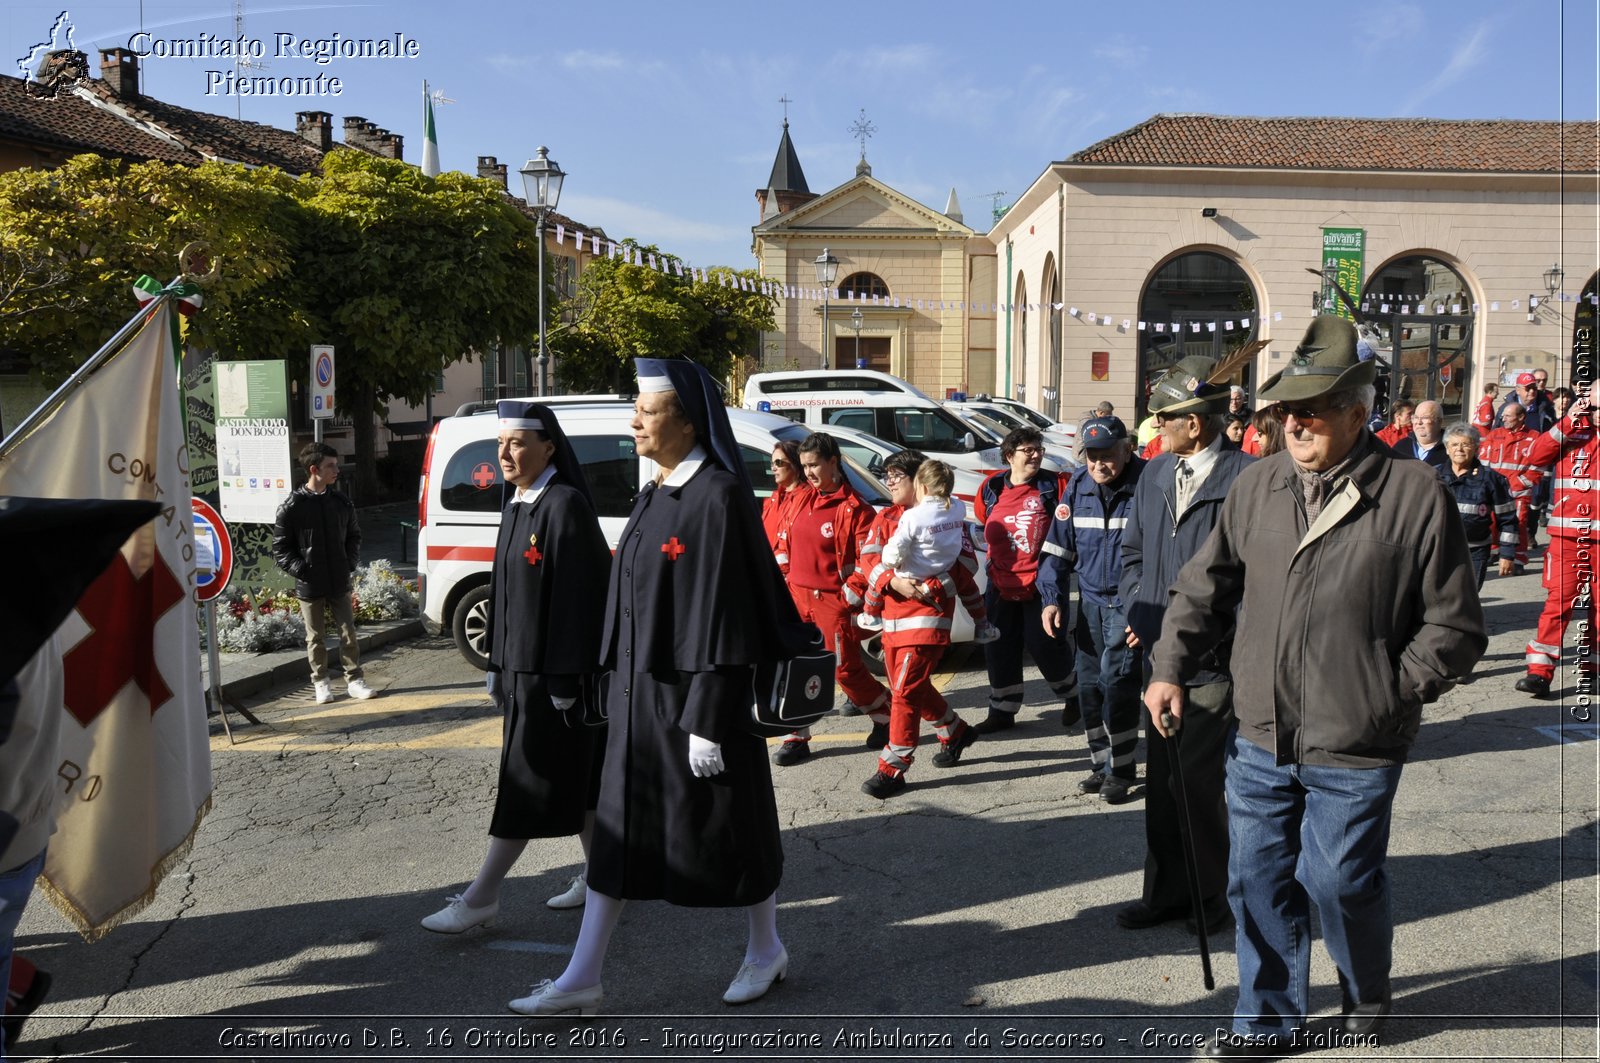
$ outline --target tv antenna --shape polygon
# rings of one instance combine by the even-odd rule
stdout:
[[[237,81],[242,79],[246,70],[267,68],[269,64],[245,54],[243,48],[236,48],[235,60],[236,89],[235,93],[236,107],[236,118],[242,118],[242,101],[243,93],[237,91]],[[244,27],[245,15],[244,0],[234,0],[234,39],[236,46],[244,41]],[[141,23],[142,21],[142,4],[141,6]]]
[[[998,222],[1004,215],[1009,210],[1009,206],[1005,207],[1001,207],[1000,200],[1008,194],[1004,191],[996,191],[979,197],[991,199],[991,212],[993,221]]]

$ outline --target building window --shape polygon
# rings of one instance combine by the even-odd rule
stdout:
[[[1376,330],[1376,356],[1387,371],[1379,374],[1378,406],[1386,411],[1396,399],[1440,401],[1447,421],[1469,411],[1471,350],[1474,316],[1467,282],[1449,263],[1421,253],[1392,260],[1371,276],[1362,293],[1363,314]]]
[[[857,272],[846,277],[838,286],[842,298],[851,298],[846,293],[853,293],[855,299],[863,299],[876,296],[881,299],[888,298],[890,294],[889,288],[878,275],[868,272]]]
[[[1147,409],[1149,389],[1168,369],[1185,357],[1202,356],[1219,361],[1252,340],[1258,332],[1256,291],[1242,268],[1234,260],[1210,251],[1191,251],[1170,259],[1150,276],[1140,300],[1140,319],[1147,324],[1139,339],[1140,387],[1137,405],[1141,419]],[[1253,389],[1253,366],[1246,366],[1231,381]]]

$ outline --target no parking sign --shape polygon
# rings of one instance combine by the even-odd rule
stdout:
[[[334,347],[327,345],[313,345],[311,349],[311,376],[309,393],[310,403],[310,416],[314,419],[325,419],[334,417],[335,372],[334,361]]]
[[[229,533],[220,515],[207,502],[195,498],[192,502],[197,569],[196,592],[198,601],[205,602],[218,596],[225,588],[231,576],[233,553]]]

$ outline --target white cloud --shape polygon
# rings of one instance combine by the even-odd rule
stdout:
[[[1104,60],[1118,66],[1128,68],[1140,66],[1146,63],[1150,54],[1149,46],[1134,43],[1122,35],[1114,35],[1107,41],[1095,47],[1092,54],[1096,58]]]
[[[562,54],[559,59],[560,65],[569,70],[578,70],[607,73],[626,69],[632,65],[626,58],[615,52],[597,52],[581,49]]]
[[[1400,109],[1399,114],[1414,114],[1424,101],[1462,80],[1469,72],[1487,57],[1490,23],[1486,21],[1478,24],[1469,37],[1457,47],[1442,70],[1410,96]]]
[[[1426,20],[1422,8],[1414,3],[1370,8],[1351,19],[1354,41],[1358,49],[1370,59],[1385,48],[1401,47],[1410,55],[1418,40],[1433,36],[1427,32]]]

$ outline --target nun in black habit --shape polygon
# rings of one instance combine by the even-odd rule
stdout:
[[[613,559],[600,649],[607,680],[609,734],[589,867],[587,907],[572,960],[558,979],[542,982],[510,1008],[527,1015],[592,1014],[602,1000],[601,977],[605,951],[624,899],[662,899],[685,907],[746,907],[749,933],[744,961],[722,1000],[732,1005],[757,999],[787,974],[788,956],[776,931],[776,893],[784,862],[765,740],[744,729],[752,702],[752,667],[786,657],[815,633],[798,618],[767,541],[719,391],[709,374],[691,362],[638,359],[639,393],[632,426],[638,453],[660,466],[660,477],[641,491]]]
[[[491,586],[488,637],[490,669],[505,714],[502,752],[488,854],[476,878],[462,893],[449,897],[446,907],[422,920],[424,929],[456,934],[491,921],[498,914],[500,885],[530,839],[579,836],[587,858],[598,792],[605,730],[581,725],[582,680],[595,671],[604,604],[597,592],[610,566],[610,556],[580,464],[551,409],[540,404],[506,400],[499,403],[498,453],[507,493],[499,530]],[[576,907],[584,902],[584,881],[579,876],[564,893],[546,902],[552,907]]]

